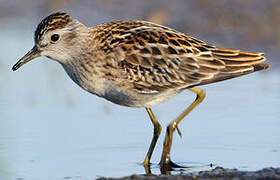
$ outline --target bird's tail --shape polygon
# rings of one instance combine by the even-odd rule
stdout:
[[[271,66],[270,65],[266,63],[264,63],[266,60],[263,53],[256,53],[244,51],[227,49],[223,48],[215,48],[217,49],[211,51],[216,59],[224,62],[225,66],[224,68],[220,69],[220,72],[216,74],[213,78],[204,80],[198,85],[203,85],[220,81],[237,77],[241,76],[258,71],[262,70],[267,69]]]

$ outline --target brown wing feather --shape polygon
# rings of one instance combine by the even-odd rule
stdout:
[[[225,67],[219,70],[219,73],[218,73],[211,79],[206,80],[202,81],[199,85],[203,85],[233,78],[248,74],[257,71],[267,69],[269,68],[269,64],[264,63],[266,60],[263,53],[256,53],[244,51],[221,48],[218,47],[214,50],[212,50],[212,53],[215,58],[221,60],[225,63]]]
[[[263,63],[266,60],[262,53],[254,53],[243,51],[227,49],[214,46],[166,27],[148,22],[140,21],[120,21],[114,23],[102,25],[100,36],[105,38],[99,38],[104,42],[101,48],[106,52],[115,49],[120,49],[123,55],[119,60],[120,68],[128,79],[134,84],[135,89],[143,93],[157,92],[175,88],[180,89],[217,82],[223,80],[232,78],[247,74],[255,71],[268,68],[268,65]]]

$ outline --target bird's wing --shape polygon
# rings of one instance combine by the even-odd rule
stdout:
[[[214,46],[169,28],[156,24],[140,21],[121,21],[110,24],[106,41],[106,45],[104,51],[109,51],[113,49],[119,49],[119,62],[120,68],[128,79],[133,82],[136,90],[143,93],[158,92],[170,89],[179,89],[192,87],[200,85],[212,83],[223,80],[232,78],[253,72],[257,70],[266,69],[268,65],[262,63],[266,60],[262,53],[254,53],[237,50],[232,50]]]

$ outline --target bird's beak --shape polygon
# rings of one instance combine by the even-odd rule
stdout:
[[[12,68],[13,71],[15,71],[19,68],[24,64],[32,60],[33,59],[37,58],[37,57],[41,56],[41,52],[36,45],[33,48],[17,62]]]

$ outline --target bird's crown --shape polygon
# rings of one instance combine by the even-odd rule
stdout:
[[[70,15],[64,12],[57,12],[50,15],[43,19],[37,27],[37,28],[35,32],[34,37],[35,43],[38,43],[44,34],[49,31],[52,30],[64,28],[71,20],[72,19]]]

